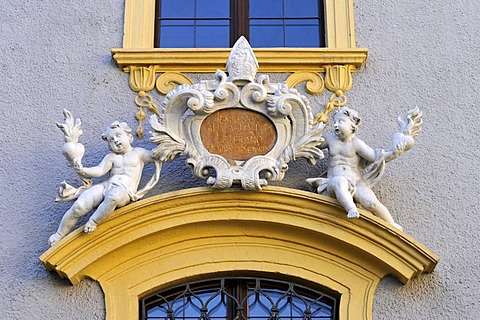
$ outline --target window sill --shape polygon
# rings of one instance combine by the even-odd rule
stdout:
[[[188,73],[213,72],[217,69],[224,70],[231,48],[176,48],[132,49],[116,48],[111,50],[113,58],[119,67],[124,68],[127,72],[129,66],[146,66],[155,65],[156,72],[177,72]],[[317,48],[258,48],[253,50],[260,66],[259,72],[283,72],[290,73],[298,71],[323,72],[326,65],[352,65],[356,68],[360,68],[367,60],[368,50],[363,48],[341,49]]]

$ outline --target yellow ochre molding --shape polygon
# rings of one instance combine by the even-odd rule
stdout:
[[[125,10],[124,29],[123,48],[153,48],[154,40],[154,32],[156,5],[156,0],[125,0]],[[356,47],[354,22],[354,9],[353,0],[324,0],[324,11],[326,39],[326,47],[332,49],[344,49]]]
[[[411,237],[363,210],[359,219],[348,220],[344,211],[335,200],[314,193],[279,187],[268,187],[260,191],[242,191],[233,189],[221,191],[205,188],[188,189],[155,196],[131,204],[116,211],[92,234],[84,234],[81,228],[70,234],[43,254],[40,259],[47,269],[54,271],[74,284],[87,277],[99,282],[105,294],[107,319],[129,319],[138,317],[138,299],[152,292],[182,282],[230,273],[243,275],[261,272],[275,278],[294,277],[317,283],[340,293],[340,319],[371,319],[374,293],[379,282],[386,274],[392,274],[405,283],[420,274],[433,271],[439,259],[435,254]]]
[[[225,64],[232,48],[211,48],[207,49],[197,48],[172,48],[121,49],[112,49],[112,56],[118,66],[123,68],[128,72],[129,66],[145,66],[156,65],[156,72],[183,72],[187,73],[204,72],[212,73],[218,69],[225,70]],[[325,65],[345,64],[360,68],[366,61],[369,50],[359,48],[349,49],[307,48],[253,48],[254,52],[259,64],[259,72],[284,72],[288,73],[299,71],[325,72]]]

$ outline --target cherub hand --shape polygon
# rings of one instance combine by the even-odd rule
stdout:
[[[78,173],[76,174],[83,175],[84,173],[83,166],[80,161],[76,161],[73,164],[73,166],[74,170]]]

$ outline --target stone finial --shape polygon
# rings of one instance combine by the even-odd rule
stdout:
[[[228,59],[226,63],[226,67],[228,74],[228,80],[235,83],[239,84],[243,84],[254,81],[257,72],[259,67],[257,60],[249,43],[245,37],[241,36],[237,41],[233,47]]]

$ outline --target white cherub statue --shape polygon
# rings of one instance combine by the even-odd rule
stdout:
[[[56,233],[50,236],[49,243],[53,245],[68,234],[82,216],[96,208],[84,227],[85,233],[91,233],[96,229],[97,225],[107,218],[117,207],[121,207],[144,196],[159,181],[161,163],[152,157],[152,151],[138,147],[132,147],[133,138],[132,131],[125,122],[113,122],[102,135],[102,139],[106,141],[111,152],[104,157],[100,164],[91,168],[84,167],[81,163],[84,151],[84,146],[77,141],[82,132],[80,128],[81,123],[79,119],[74,122],[70,112],[64,110],[66,124],[57,124],[65,134],[65,144],[63,148],[64,154],[84,182],[84,186],[76,189],[63,182],[57,201],[65,201],[76,200],[69,210],[64,214]],[[156,162],[156,171],[154,175],[142,190],[137,190],[142,174],[144,163]],[[98,178],[103,176],[109,172],[109,177],[100,183],[92,185],[88,178]]]
[[[390,151],[380,150],[375,150],[354,135],[357,130],[361,120],[356,111],[343,106],[334,115],[334,133],[325,135],[324,140],[319,147],[328,149],[329,155],[327,178],[311,178],[306,180],[310,185],[316,188],[318,193],[325,194],[336,198],[341,205],[346,209],[348,218],[356,218],[360,216],[356,204],[357,203],[397,228],[402,229],[400,225],[395,222],[389,211],[377,198],[371,188],[383,174],[385,163],[398,157],[413,146],[414,142],[413,138],[419,133],[421,126],[421,113],[417,108],[408,112],[404,117],[398,120],[401,131],[393,136],[393,145]]]

